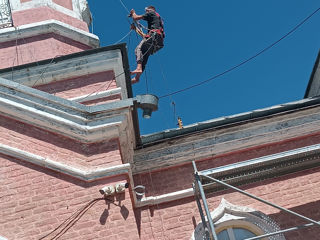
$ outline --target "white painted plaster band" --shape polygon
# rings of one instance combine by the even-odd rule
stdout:
[[[125,74],[118,75],[118,71],[124,73],[124,70],[122,66],[122,62],[121,51],[117,49],[118,50],[111,50],[85,56],[80,56],[56,62],[53,64],[44,64],[16,70],[13,72],[10,71],[0,74],[0,77],[28,86],[32,87],[66,79],[93,74],[101,72],[112,71],[114,72],[117,86],[121,89],[122,99],[125,99],[127,95]]]
[[[0,43],[12,41],[19,39],[31,37],[44,34],[50,33],[54,33],[81,43],[95,48],[99,47],[99,38],[95,35],[74,27],[68,24],[55,20],[47,20],[45,21],[28,24],[17,27],[12,27],[8,28],[0,29]]]
[[[24,122],[47,129],[52,129],[59,132],[64,135],[77,139],[84,142],[93,142],[103,140],[110,138],[119,136],[119,126],[125,122],[126,118],[125,116],[118,116],[110,117],[100,124],[96,126],[87,126],[83,124],[76,123],[75,121],[68,120],[63,117],[58,116],[30,107],[2,98],[0,98],[0,102],[1,112],[16,119],[20,119]]]
[[[264,161],[273,161],[277,159],[288,157],[293,158],[302,154],[306,154],[310,152],[319,151],[320,149],[320,143],[315,145],[309,146],[293,150],[283,152],[276,154],[270,155],[263,157],[250,160],[236,164],[229,165],[220,167],[210,171],[210,173],[219,173],[230,170],[230,167],[234,169],[238,167],[242,167],[251,164],[249,163],[258,165]],[[172,201],[183,199],[194,195],[192,187],[187,189],[170,193],[157,196],[150,196],[137,201],[136,207],[141,207],[160,204]],[[207,171],[202,171],[203,175]]]
[[[26,87],[10,81],[0,78],[0,111],[3,115],[17,119],[32,125],[59,133],[65,136],[85,142],[94,142],[114,138],[120,136],[120,129],[126,128],[130,117],[133,100],[121,100],[114,103],[108,103],[93,107],[87,107],[77,103],[57,97],[53,97],[40,91]],[[28,95],[28,89],[32,94]]]
[[[8,146],[9,145],[0,144],[0,153],[9,156],[13,157],[17,159],[26,161],[33,164],[63,173],[67,175],[81,179],[87,181],[91,181],[106,177],[114,176],[122,174],[129,174],[130,170],[130,163],[110,167],[106,168],[82,169],[78,167],[68,165],[48,159],[48,158],[43,157],[15,148]]]

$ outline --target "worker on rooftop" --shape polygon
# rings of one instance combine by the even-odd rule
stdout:
[[[135,50],[136,59],[137,63],[137,66],[135,70],[130,73],[136,76],[132,80],[132,82],[138,82],[140,77],[144,70],[148,60],[149,56],[155,53],[159,50],[164,46],[163,40],[165,36],[164,33],[163,22],[160,16],[156,11],[155,6],[149,6],[145,8],[145,14],[141,15],[137,15],[134,9],[130,10],[130,15],[133,19],[135,21],[139,20],[143,20],[147,21],[148,25],[148,31],[145,35],[142,30],[138,28],[133,24],[131,27],[133,29],[143,38]]]

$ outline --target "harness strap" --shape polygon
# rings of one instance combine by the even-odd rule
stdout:
[[[162,36],[162,38],[165,38],[164,26],[163,21],[160,15],[156,12],[154,12],[159,19],[160,21],[160,29],[149,29],[149,30],[146,36],[147,38],[151,36],[151,33],[155,32],[156,33]]]
[[[152,29],[150,30],[149,31],[147,35],[146,33],[146,38],[152,37],[151,36],[152,33],[156,33],[162,36],[163,37],[164,37],[163,30],[164,29]]]

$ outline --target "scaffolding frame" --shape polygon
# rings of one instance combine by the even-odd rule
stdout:
[[[228,189],[231,189],[244,195],[285,212],[300,218],[304,220],[310,222],[307,224],[301,225],[286,229],[249,238],[244,240],[256,240],[292,231],[298,230],[309,227],[316,226],[316,225],[320,226],[320,222],[312,219],[290,210],[270,202],[263,199],[247,192],[229,184],[213,177],[205,175],[198,171],[196,165],[195,161],[191,161],[194,169],[194,181],[193,186],[194,194],[197,204],[201,218],[202,223],[204,228],[205,234],[206,239],[214,240],[218,240],[217,234],[216,234],[213,221],[210,213],[202,181],[204,179],[208,180],[212,183],[218,184]],[[201,199],[205,210],[205,215],[201,205],[200,199]]]

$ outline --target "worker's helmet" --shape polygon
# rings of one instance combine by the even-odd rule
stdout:
[[[145,8],[145,11],[149,12],[150,11],[156,11],[155,7],[153,6],[149,6]]]

